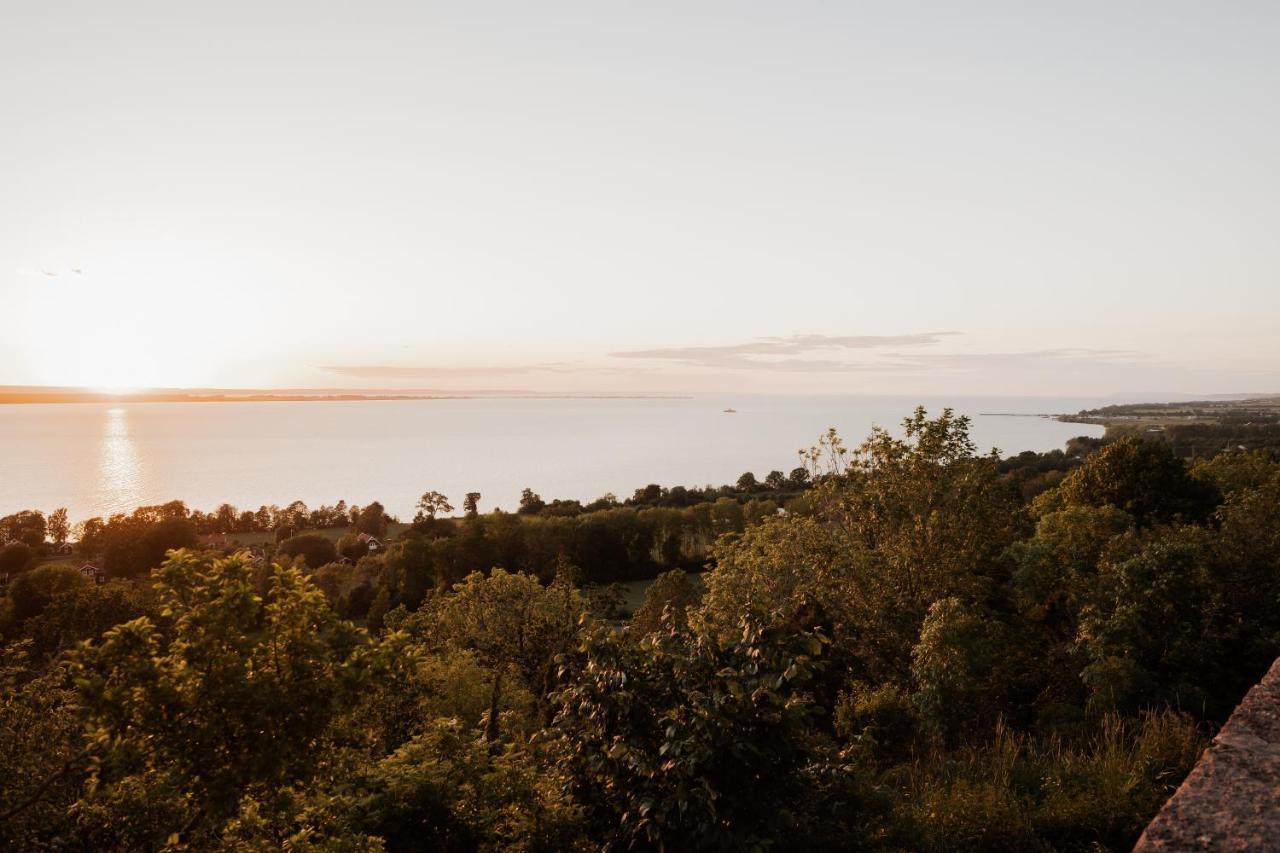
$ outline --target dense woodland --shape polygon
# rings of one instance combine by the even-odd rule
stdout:
[[[529,490],[515,513],[479,513],[471,495],[456,518],[447,497],[429,491],[399,538],[369,550],[392,522],[380,506],[193,513],[176,503],[70,527],[65,512],[0,518],[0,571],[10,574],[0,611],[0,846],[17,849],[574,850],[1077,850],[1126,849],[1192,765],[1210,735],[1280,651],[1280,457],[1265,447],[1183,458],[1158,435],[1075,440],[1062,452],[1002,458],[977,452],[964,418],[915,412],[900,437],[878,429],[854,449],[829,432],[795,470],[716,489],[646,487],[626,501],[545,501]],[[614,580],[657,577],[634,615],[620,611]],[[77,569],[86,560],[106,571],[98,584]],[[235,535],[271,531],[245,549]]]

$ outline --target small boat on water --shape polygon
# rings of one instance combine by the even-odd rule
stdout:
[[[727,408],[723,410],[723,413],[737,413],[737,410],[733,408]]]

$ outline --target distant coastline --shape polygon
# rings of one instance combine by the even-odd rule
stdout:
[[[47,388],[16,386],[0,387],[0,405],[94,403],[192,403],[247,402],[326,402],[495,399],[611,399],[633,400],[692,399],[687,395],[585,393],[581,394],[504,391],[484,392],[410,392],[303,389],[272,390],[256,389],[157,389],[118,393],[69,388]]]

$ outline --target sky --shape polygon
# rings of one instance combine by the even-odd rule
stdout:
[[[1273,2],[869,3],[623,2],[85,2],[4,0],[0,15],[0,385],[498,389],[538,391],[1070,394],[1280,392],[1280,4]]]

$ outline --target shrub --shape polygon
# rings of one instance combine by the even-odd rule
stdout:
[[[337,558],[337,552],[333,541],[320,534],[312,533],[292,537],[282,542],[277,549],[277,553],[286,558],[291,559],[301,555],[309,568],[316,569],[329,563],[335,562]]]

